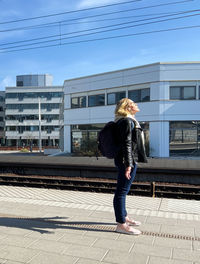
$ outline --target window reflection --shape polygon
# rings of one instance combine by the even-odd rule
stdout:
[[[71,98],[71,108],[81,108],[86,107],[86,96],[80,96],[82,97],[77,97]]]
[[[174,86],[170,87],[170,99],[175,100],[191,100],[196,98],[196,87],[194,86],[187,86],[173,87]]]
[[[17,110],[22,111],[26,109],[38,109],[38,104],[6,104],[6,109],[19,109]],[[48,111],[52,111],[50,110],[55,109],[59,108],[60,104],[56,103],[51,103],[47,104],[43,103],[41,105],[41,109],[46,109]]]
[[[90,107],[97,106],[101,106],[105,105],[105,94],[100,94],[98,95],[94,95],[88,96],[88,106]]]
[[[123,98],[125,98],[126,94],[126,92],[124,91],[122,92],[108,93],[107,98],[107,104],[110,105],[115,104]]]
[[[104,124],[92,124],[90,125],[73,125],[71,126],[72,144],[72,153],[80,153],[83,155],[96,155],[97,147],[97,140],[99,131],[103,128]]]
[[[174,121],[170,122],[170,155],[199,155],[200,141],[200,121]]]
[[[146,89],[141,89],[128,91],[128,97],[135,102],[145,102],[150,101],[150,88],[144,88]]]
[[[6,98],[8,99],[12,99],[10,98],[14,99],[23,100],[25,98],[38,98],[38,97],[42,98],[46,98],[47,100],[51,100],[51,98],[57,97],[61,97],[63,96],[63,92],[29,92],[25,93],[21,92],[23,93],[6,93]]]
[[[71,125],[72,148],[71,151],[73,153],[84,155],[91,155],[95,156],[96,155],[97,147],[97,141],[98,135],[100,131],[104,126],[106,124],[88,124],[86,125]],[[149,154],[149,122],[140,122],[140,124],[144,132],[145,140],[145,146],[146,150],[148,156]]]

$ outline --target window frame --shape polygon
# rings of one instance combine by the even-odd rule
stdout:
[[[140,89],[128,90],[128,98],[132,100],[137,103],[150,102],[150,88],[144,88]],[[149,92],[149,100],[141,100],[142,91],[144,90],[148,90]],[[133,100],[130,95],[131,92],[137,92],[138,94],[138,96],[139,100]]]
[[[86,103],[87,99],[86,96],[78,96],[76,97],[71,97],[71,109],[81,108],[85,108],[86,107]],[[72,101],[73,99],[77,99],[78,101],[78,105],[77,106],[73,106]],[[83,98],[84,99],[85,97],[85,104],[82,106],[80,102],[81,98]]]
[[[105,93],[101,93],[101,94],[88,95],[88,107],[92,107],[105,106]],[[103,102],[104,100],[103,104],[97,104],[97,99],[99,96],[103,96]],[[90,105],[90,98],[91,98],[94,97],[95,99],[95,104],[94,105]]]
[[[126,91],[120,91],[116,92],[113,92],[107,93],[107,105],[115,105],[119,100],[126,97]],[[109,97],[108,99],[109,95],[112,95],[110,94],[114,94],[115,96],[114,102],[115,101],[114,103],[109,103]],[[122,94],[120,93],[124,93],[124,96],[121,98],[119,95],[120,99],[116,97],[118,96],[117,95]]]
[[[189,85],[191,86],[170,86],[169,97],[170,100],[195,100],[196,98],[196,86],[195,86]],[[194,97],[192,98],[184,98],[184,88],[193,88],[194,90]],[[174,88],[179,88],[180,92],[179,90],[179,98],[172,98],[172,94],[171,96],[172,90]]]

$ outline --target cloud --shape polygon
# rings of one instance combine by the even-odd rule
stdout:
[[[78,8],[87,8],[99,6],[111,4],[120,2],[121,1],[109,0],[83,0],[78,4]]]
[[[16,18],[17,20],[17,17],[20,17],[21,13],[16,10],[12,9],[8,9],[10,10],[2,10],[1,13],[1,20],[6,19],[4,20],[9,21],[11,19]]]
[[[76,1],[72,0],[52,0],[46,0],[40,1],[42,0],[36,0],[38,1],[37,6],[37,15],[39,14],[44,15],[49,14],[47,13],[51,14],[70,11],[76,9],[76,4],[77,0]],[[56,18],[58,19],[61,17],[59,16]]]
[[[11,78],[13,77],[7,76],[2,80],[0,82],[0,90],[5,90],[5,87],[14,86],[15,86],[15,79]]]

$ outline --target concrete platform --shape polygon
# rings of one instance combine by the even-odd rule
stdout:
[[[0,165],[13,165],[13,164],[21,166],[32,165],[38,166],[43,165],[47,165],[65,167],[79,166],[92,167],[99,167],[99,168],[103,167],[106,169],[110,169],[115,168],[113,159],[109,159],[102,157],[97,158],[95,157],[83,157],[53,156],[45,156],[40,153],[8,153],[2,152],[0,155]],[[137,168],[150,169],[156,169],[179,170],[184,170],[189,171],[187,170],[200,171],[200,157],[189,157],[185,158],[181,157],[177,158],[148,158],[148,163],[139,163]]]
[[[127,206],[129,214],[137,220],[143,222],[139,229],[143,232],[139,237],[116,233],[112,204],[113,194],[107,194],[43,189],[19,187],[0,186],[0,264],[15,264],[25,263],[36,264],[130,264],[200,264],[200,201],[167,199],[132,196],[127,196]]]
[[[94,157],[55,157],[43,156],[42,154],[34,156],[33,153],[22,154],[24,155],[4,154],[0,155],[0,175],[11,174],[27,176],[29,175],[52,176],[72,177],[85,178],[93,178],[116,179],[117,172],[114,165],[114,161],[101,157],[98,160]],[[135,180],[141,182],[162,182],[186,184],[196,185],[200,185],[200,164],[199,159],[177,159],[154,158],[148,159],[148,163],[139,163],[136,178]]]

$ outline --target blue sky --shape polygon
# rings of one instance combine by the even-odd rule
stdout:
[[[31,74],[42,74],[47,73],[52,74],[54,79],[53,85],[61,85],[67,79],[142,65],[156,62],[185,61],[200,61],[200,27],[192,28],[181,30],[168,31],[168,29],[196,26],[200,26],[200,0],[189,0],[184,2],[180,0],[142,0],[121,5],[116,5],[95,9],[89,9],[95,7],[125,2],[129,0],[28,0],[0,0],[0,90],[4,90],[6,86],[15,86],[16,75]],[[73,35],[66,35],[72,32],[80,32],[78,34],[85,34],[92,31],[84,31],[93,28],[104,27],[98,30],[112,29],[118,27],[126,27],[131,25],[131,27],[120,30],[110,31],[98,34],[90,35],[68,39],[62,39]],[[62,44],[69,42],[98,39],[132,34],[140,34],[126,37],[87,42],[76,43],[65,45]],[[27,20],[9,23],[7,22],[60,13],[68,11],[80,11],[78,12],[70,13],[37,19]],[[32,43],[33,42],[18,42],[38,38],[42,38],[36,42],[53,40],[59,38],[54,42],[47,42],[29,46],[19,46]],[[159,31],[160,30],[166,30],[167,31],[147,34],[141,34],[143,32]],[[53,44],[57,46],[36,49],[35,47],[51,45]],[[58,35],[58,37],[42,39],[44,37],[48,37],[53,35]],[[113,24],[118,24],[118,26],[106,28],[105,27]],[[50,25],[41,27],[41,24],[56,23]],[[19,51],[9,52],[13,46],[12,50],[23,49]],[[171,20],[166,19],[178,18],[184,16],[184,18]],[[155,5],[160,5],[160,6],[148,8]],[[115,14],[104,15],[107,13],[115,13]],[[158,20],[167,20],[159,23]],[[35,49],[24,50],[31,47]],[[88,9],[90,10],[81,11],[83,9]],[[33,26],[33,28],[24,28]],[[15,42],[14,44],[7,44]],[[176,2],[180,3],[172,4]]]

